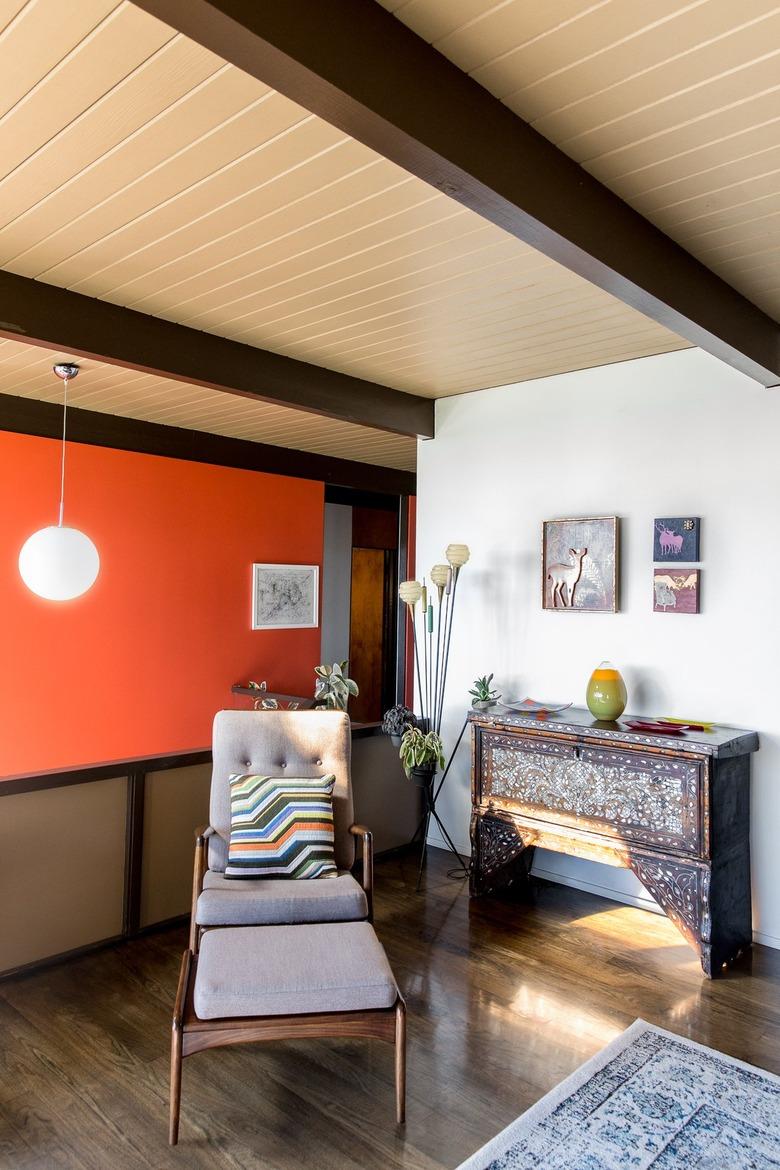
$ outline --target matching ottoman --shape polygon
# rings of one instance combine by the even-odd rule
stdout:
[[[312,1037],[359,1037],[380,1039],[395,1044],[396,1117],[399,1124],[404,1122],[406,1042],[405,1007],[384,951],[370,923],[360,922],[218,928],[205,931],[197,957],[189,949],[183,956],[173,1020],[169,1142],[175,1145],[178,1139],[182,1058],[209,1048],[252,1041]]]

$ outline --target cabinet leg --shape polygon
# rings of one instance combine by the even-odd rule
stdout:
[[[472,819],[472,861],[470,869],[470,892],[473,897],[514,886],[527,885],[534,854],[534,846],[525,844],[518,828],[511,821],[498,817],[477,815]]]

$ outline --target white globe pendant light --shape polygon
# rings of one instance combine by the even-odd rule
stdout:
[[[61,462],[61,486],[58,524],[46,527],[32,534],[25,543],[19,555],[19,571],[24,582],[31,591],[47,600],[60,601],[71,600],[85,593],[94,583],[99,573],[100,561],[96,546],[90,538],[79,530],[63,525],[68,383],[79,373],[79,366],[70,364],[56,364],[53,371],[64,382],[64,394]]]

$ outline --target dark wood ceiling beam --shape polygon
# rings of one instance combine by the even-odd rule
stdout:
[[[134,0],[142,8],[290,98],[614,296],[765,385],[780,384],[780,326],[705,267],[373,0]]]
[[[415,495],[416,476],[411,472],[182,428],[173,427],[79,408],[68,407],[68,441],[91,445],[319,481],[328,485],[401,495]],[[0,430],[59,440],[62,432],[62,405],[0,393]]]
[[[0,270],[0,336],[64,351],[73,356],[95,359],[187,383],[395,433],[428,438],[434,435],[434,401],[165,320],[22,276]]]

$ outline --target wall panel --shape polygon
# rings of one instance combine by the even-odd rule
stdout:
[[[143,854],[140,916],[141,927],[189,913],[191,905],[192,881],[195,829],[208,824],[209,794],[212,769],[210,763],[186,768],[147,773],[145,783]]]
[[[127,779],[121,778],[2,797],[0,804],[0,972],[115,936],[122,932]]]

